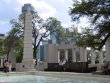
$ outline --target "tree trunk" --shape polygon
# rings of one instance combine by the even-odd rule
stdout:
[[[110,33],[108,33],[108,34],[105,38],[101,43],[101,44],[98,49],[99,50],[103,47],[105,43],[110,36]]]
[[[37,49],[35,44],[34,46],[33,53],[33,57],[34,59],[37,58],[36,56],[37,52],[36,54]]]
[[[35,60],[36,56],[36,48],[37,50],[36,45],[36,39],[38,38],[35,38],[34,42],[33,46],[34,44],[33,53],[33,57]]]
[[[35,43],[34,45],[34,49],[33,54],[34,58],[36,58],[37,61],[37,53],[38,45],[39,47],[41,40],[42,42],[42,37],[41,37],[37,45]]]

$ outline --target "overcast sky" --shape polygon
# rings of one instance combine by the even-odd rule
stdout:
[[[58,19],[60,22],[61,20],[62,25],[65,26],[69,26],[73,24],[71,21],[71,15],[70,17],[68,13],[69,11],[69,7],[71,7],[73,2],[71,1],[73,0],[0,0],[0,33],[4,33],[5,34],[11,29],[11,25],[9,23],[10,19],[17,19],[19,15],[20,13],[21,15],[21,10],[22,6],[26,3],[31,3],[32,5],[38,13],[43,19],[45,19],[49,17],[54,17]],[[85,23],[85,21],[83,21],[81,25],[84,25]]]

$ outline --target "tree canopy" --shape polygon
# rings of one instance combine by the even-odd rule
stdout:
[[[4,39],[0,39],[0,56],[6,55],[6,50],[4,48],[4,44],[3,46],[4,42]]]
[[[9,57],[9,53],[14,50],[18,51],[22,49],[23,45],[22,39],[20,39],[20,37],[16,34],[18,34],[18,30],[16,28],[12,28],[14,29],[10,30],[8,34],[4,40],[4,44],[3,42],[4,46],[5,51],[6,50],[7,57],[7,61]]]
[[[71,16],[73,21],[77,21],[82,17],[87,17],[87,19],[89,19],[90,24],[91,22],[91,27],[89,27],[94,29],[92,30],[96,33],[94,33],[96,38],[101,40],[102,41],[98,42],[99,46],[99,49],[102,48],[102,47],[110,36],[110,0],[80,0],[82,1],[77,0],[73,0],[74,2],[71,8],[70,7],[70,11],[69,13]]]

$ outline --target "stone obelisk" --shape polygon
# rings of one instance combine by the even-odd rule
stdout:
[[[34,11],[34,8],[30,5],[32,4],[24,4],[24,6],[22,8],[22,12],[24,15],[24,24],[25,22],[24,26],[25,24],[24,29],[24,43],[23,54],[22,67],[22,71],[30,71],[34,70],[33,54],[32,41],[32,15]]]

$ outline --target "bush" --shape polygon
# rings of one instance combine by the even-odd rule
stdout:
[[[16,61],[17,63],[21,63],[23,58],[23,52],[18,52],[16,55]]]

